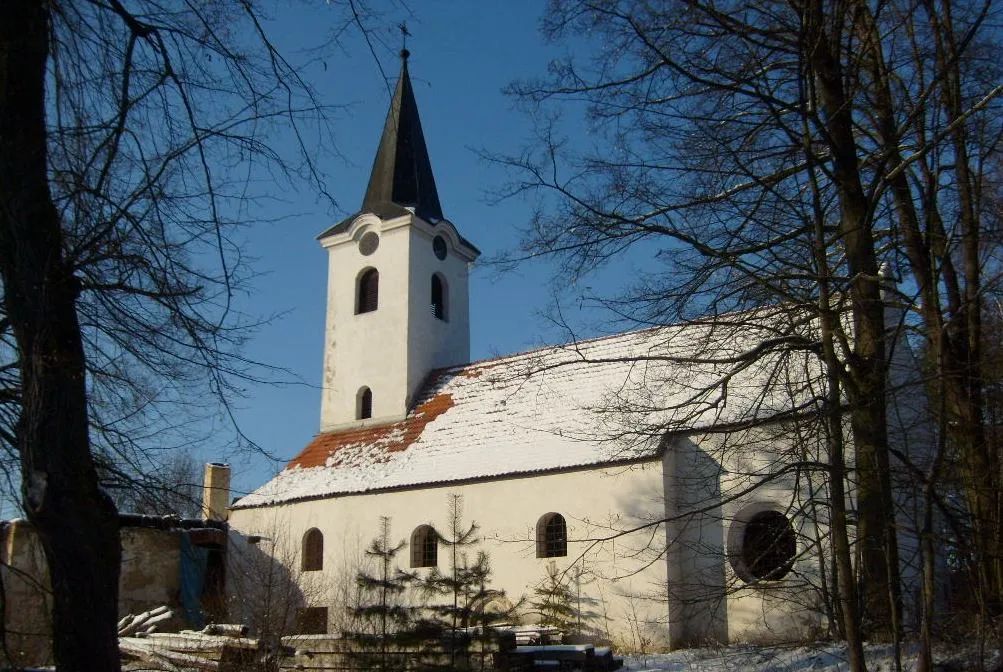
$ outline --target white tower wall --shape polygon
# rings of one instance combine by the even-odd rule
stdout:
[[[467,264],[476,257],[476,252],[462,243],[452,226],[445,221],[434,227],[411,214],[384,221],[372,214],[364,214],[355,219],[344,233],[335,234],[320,240],[329,253],[328,292],[320,431],[325,432],[363,424],[377,424],[403,418],[419,387],[432,369],[469,361],[469,313]],[[370,267],[379,271],[378,307],[375,311],[355,314],[358,277]],[[431,276],[438,272],[447,287],[446,320],[436,319],[431,310]],[[372,391],[372,417],[366,420],[357,419],[357,398],[363,385]],[[363,256],[358,243],[368,231],[380,236],[376,252]],[[433,252],[432,241],[437,234],[447,241],[447,257],[440,261]]]
[[[364,215],[356,220],[346,233],[330,237],[320,241],[329,254],[328,293],[320,428],[322,432],[357,423],[357,397],[360,387],[369,387],[373,394],[372,422],[403,416],[405,411],[404,398],[392,392],[405,387],[407,366],[405,333],[407,328],[408,247],[410,238],[406,227],[392,227],[393,221],[385,223],[374,215]],[[371,267],[379,271],[378,304],[376,311],[355,314],[358,279],[362,272]],[[380,235],[379,246],[373,254],[366,256],[359,251],[358,241],[370,230]]]
[[[410,261],[411,268],[409,298],[410,320],[407,334],[408,346],[408,399],[418,392],[426,376],[434,369],[469,362],[469,333],[468,264],[472,257],[462,254],[462,246],[457,236],[445,226],[430,227],[419,225],[411,227]],[[435,317],[431,309],[431,286],[433,274],[438,274],[445,285],[445,320]],[[447,241],[447,257],[440,261],[433,252],[433,238],[438,235]]]

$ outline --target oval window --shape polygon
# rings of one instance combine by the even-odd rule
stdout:
[[[368,256],[374,253],[377,249],[379,245],[379,236],[375,232],[369,231],[363,235],[358,244],[358,248],[362,255]]]
[[[440,260],[444,260],[447,255],[447,245],[445,239],[441,236],[436,236],[433,240],[433,250],[436,257]]]

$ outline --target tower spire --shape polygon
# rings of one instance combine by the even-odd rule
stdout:
[[[401,73],[394,93],[362,206],[363,211],[384,212],[389,204],[410,208],[421,218],[434,224],[443,217],[438,195],[408,71],[408,58],[410,54],[406,48],[401,50]],[[402,26],[402,36],[407,36],[406,27]]]

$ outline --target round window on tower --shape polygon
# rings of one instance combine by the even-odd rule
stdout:
[[[444,260],[447,255],[447,245],[445,239],[441,236],[436,236],[433,240],[433,250],[436,257],[440,260]]]
[[[375,232],[369,231],[362,236],[358,243],[358,248],[362,255],[367,256],[372,255],[377,249],[380,243],[379,236]]]

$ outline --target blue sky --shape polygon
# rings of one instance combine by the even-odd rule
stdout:
[[[380,61],[391,82],[385,82],[372,53],[358,35],[348,35],[329,45],[324,58],[302,71],[327,104],[349,106],[332,119],[339,156],[317,156],[341,209],[336,213],[309,191],[272,195],[283,200],[268,208],[277,221],[250,226],[242,253],[255,257],[256,276],[241,308],[252,316],[282,315],[260,330],[247,351],[252,358],[288,369],[303,382],[290,385],[249,387],[237,413],[243,432],[262,447],[285,460],[295,455],[318,431],[326,271],[326,257],[314,236],[360,205],[399,66],[400,37],[394,23],[406,18],[409,30],[410,70],[444,214],[489,257],[511,249],[518,243],[518,231],[530,217],[529,204],[517,200],[491,205],[487,196],[509,178],[503,169],[478,157],[478,149],[497,153],[514,152],[531,138],[530,122],[501,90],[514,79],[543,75],[559,47],[545,44],[537,29],[543,1],[472,2],[428,0],[412,4],[412,15],[387,13],[384,28],[374,34]],[[471,283],[471,352],[474,359],[510,353],[563,338],[541,314],[550,302],[549,267],[534,262],[502,275],[483,264],[473,268]],[[306,57],[296,48],[321,43],[334,20],[333,9],[320,2],[277,8],[271,34],[293,60]],[[234,468],[234,494],[260,485],[281,466],[259,457],[227,456]]]

